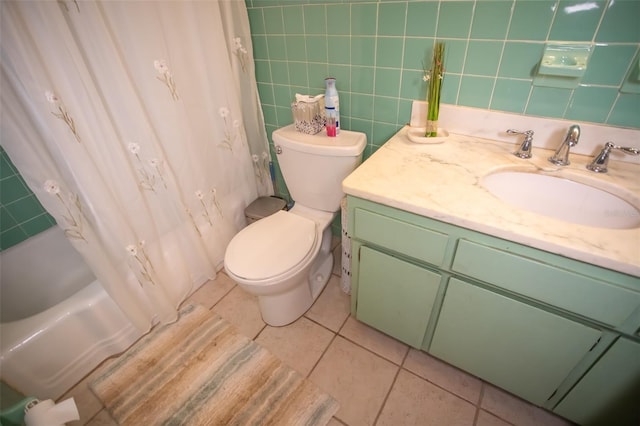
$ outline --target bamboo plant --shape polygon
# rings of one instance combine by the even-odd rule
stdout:
[[[424,78],[428,83],[427,101],[428,105],[427,118],[427,125],[425,137],[437,137],[439,111],[441,90],[444,77],[444,66],[445,44],[442,42],[436,42],[433,53],[431,62],[431,66],[429,70],[425,72]]]

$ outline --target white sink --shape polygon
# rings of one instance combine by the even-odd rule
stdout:
[[[575,224],[602,228],[625,229],[640,227],[640,211],[630,203],[621,198],[606,191],[590,185],[563,178],[541,174],[517,171],[502,171],[487,175],[482,180],[482,186],[502,200],[522,209]]]

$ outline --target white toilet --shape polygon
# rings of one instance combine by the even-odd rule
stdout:
[[[273,326],[283,326],[296,320],[308,310],[329,280],[333,266],[331,247],[332,238],[330,225],[340,208],[340,203],[343,197],[342,182],[361,162],[366,140],[365,133],[342,130],[337,137],[327,137],[323,132],[316,135],[309,135],[297,131],[290,125],[273,132],[273,140],[284,179],[295,204],[291,211],[279,211],[246,227],[237,234],[228,245],[225,255],[224,264],[227,274],[245,290],[257,296],[264,322]]]

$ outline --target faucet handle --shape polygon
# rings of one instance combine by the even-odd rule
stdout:
[[[632,147],[624,147],[615,145],[613,148],[614,149],[620,150],[627,154],[632,155],[640,155],[640,149]]]
[[[531,153],[534,131],[531,130],[521,131],[513,129],[508,129],[506,132],[509,134],[520,134],[525,136],[525,138],[521,145],[517,151],[513,153],[516,156],[524,159],[531,158]]]
[[[625,154],[634,155],[640,155],[640,149],[632,147],[624,147],[616,145],[609,141],[610,142],[606,142],[603,148],[599,154],[595,156],[591,163],[585,167],[589,170],[598,173],[606,173],[608,169],[607,169],[610,151],[614,149],[623,151]]]
[[[526,136],[527,137],[531,137],[534,135],[534,131],[531,130],[521,131],[513,129],[508,129],[506,132],[509,134],[521,134]]]

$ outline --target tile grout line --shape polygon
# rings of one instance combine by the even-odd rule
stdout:
[[[482,401],[484,400],[485,390],[488,383],[483,380],[481,382],[481,390],[480,395],[477,406],[478,410],[477,415],[479,416],[480,412],[483,411],[493,416],[510,425],[514,425],[515,426],[515,424],[510,421],[505,419],[498,414],[488,409],[484,409],[482,406]]]
[[[476,410],[474,418],[473,425],[476,426],[480,415],[481,407],[481,403],[483,398],[484,392],[484,385],[485,385],[484,381],[481,381],[481,385],[477,403],[475,404],[476,406]]]
[[[399,375],[402,368],[401,366],[396,366],[398,367],[390,386],[379,408],[376,416],[374,420],[373,425],[376,425],[385,407],[391,393],[397,381]]]
[[[333,332],[333,336],[326,347],[325,347],[320,356],[316,361],[305,377],[308,380],[320,389],[321,389],[333,398],[336,398],[330,393],[311,380],[310,377],[326,354],[329,348],[336,339],[338,335],[338,332]],[[336,416],[337,413],[332,416],[332,418],[337,420],[346,425],[348,425]]]
[[[402,363],[409,352],[408,349],[403,357],[403,361],[399,364],[392,360],[378,353],[373,350],[368,348],[346,336],[338,333],[338,335],[347,341],[372,354],[398,367],[403,368]],[[359,320],[354,318],[357,322]]]
[[[410,350],[408,347],[400,363],[397,367],[398,367],[390,386],[381,404],[377,414],[372,425],[376,425],[388,401],[390,395],[393,390],[396,383],[398,379],[399,374],[403,369],[403,365],[407,358]],[[386,359],[380,355],[377,356]]]
[[[401,366],[401,370],[402,369],[413,376],[428,383],[445,392],[479,409],[479,406],[468,399],[446,388],[439,384],[434,382],[403,366]]]
[[[337,331],[334,331],[323,325],[311,318],[307,317],[306,312],[301,316],[312,322],[318,325],[331,332],[333,336],[327,345],[318,359],[310,370],[306,377],[308,379],[316,368],[319,363],[325,355],[331,345],[335,340],[339,333],[346,323],[350,315],[348,315],[339,327]],[[325,287],[316,300],[317,301],[322,293],[326,290],[326,285]],[[339,276],[333,273],[331,275]]]

